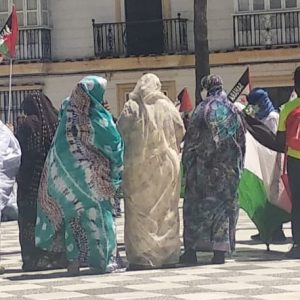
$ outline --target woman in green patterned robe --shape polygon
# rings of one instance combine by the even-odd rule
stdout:
[[[121,183],[121,177],[123,166],[123,153],[124,149],[123,142],[110,113],[103,106],[103,98],[107,83],[104,78],[89,75],[78,83],[68,101],[64,102],[60,116],[60,122],[45,164],[39,189],[38,212],[36,226],[36,245],[42,249],[53,252],[65,252],[68,263],[68,271],[72,274],[78,274],[80,265],[85,264],[101,273],[112,272],[118,268],[118,263],[116,258],[117,248],[115,225],[113,215],[113,207],[112,202],[116,192]]]

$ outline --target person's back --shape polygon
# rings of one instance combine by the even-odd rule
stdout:
[[[113,209],[111,201],[122,182],[121,174],[123,167],[123,142],[109,112],[104,108],[103,103],[107,82],[105,78],[94,76],[87,76],[76,85],[68,101],[64,103],[60,117],[60,122],[45,164],[42,178],[40,183],[38,205],[38,220],[35,230],[37,247],[64,253],[68,262],[68,273],[73,274],[79,274],[81,263],[87,263],[91,267],[101,273],[113,271],[121,266],[116,258],[117,248],[115,226],[113,218]],[[64,236],[63,240],[57,240],[56,236]]]
[[[180,170],[179,147],[184,135],[184,125],[179,113],[172,102],[161,91],[161,84],[158,77],[153,74],[145,74],[138,82],[134,90],[130,95],[130,99],[125,105],[118,122],[118,127],[124,139],[125,147],[124,180],[123,187],[125,198],[125,239],[127,259],[130,265],[130,269],[158,267],[167,264],[174,264],[178,262],[180,251],[178,202],[179,202],[179,176]]]
[[[18,222],[19,228],[19,237],[21,249],[21,254],[23,263],[22,267],[23,271],[31,271],[47,267],[51,263],[45,258],[49,256],[42,251],[36,248],[35,243],[35,237],[36,209],[39,185],[45,160],[47,156],[57,125],[57,112],[54,108],[49,98],[41,92],[35,92],[27,95],[21,105],[25,115],[22,115],[17,118],[17,124],[16,135],[20,144],[22,152],[22,157],[20,169],[17,178],[18,187],[17,196],[17,202],[19,214]]]
[[[245,131],[239,112],[228,100],[223,88],[223,82],[221,76],[211,75],[202,79],[202,85],[207,91],[207,96],[197,107],[191,119],[185,139],[183,154],[183,163],[186,173],[186,186],[183,215],[184,221],[184,240],[185,252],[181,257],[181,263],[197,263],[196,251],[214,251],[213,263],[221,264],[225,262],[225,253],[233,250],[235,246],[235,223],[237,216],[237,208],[236,195],[241,172],[243,167],[243,162],[245,143]]]

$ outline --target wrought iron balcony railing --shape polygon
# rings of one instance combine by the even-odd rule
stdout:
[[[145,21],[131,22],[107,23],[98,24],[93,20],[94,45],[95,55],[103,58],[110,57],[135,56],[157,54],[165,54],[186,53],[188,50],[187,25],[187,19],[181,18],[179,13],[177,18]]]
[[[35,92],[40,90],[33,89],[31,90],[13,90],[12,93],[12,100],[10,114],[10,123],[12,123],[15,127],[17,118],[22,112],[21,104],[24,100],[28,94]],[[0,120],[5,123],[9,120],[8,115],[9,97],[9,93],[8,90],[6,91],[0,91]]]
[[[300,45],[300,10],[290,10],[288,11],[273,12],[271,11],[259,13],[238,14],[234,16],[234,28],[235,48],[268,47],[288,45]]]
[[[40,28],[26,29],[28,28],[20,28],[19,32],[19,36],[17,45],[16,58],[18,60],[51,60],[51,33],[50,29]]]

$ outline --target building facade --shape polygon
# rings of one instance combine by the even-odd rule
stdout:
[[[20,104],[28,92],[35,90],[43,90],[58,108],[63,99],[69,95],[77,82],[85,75],[96,74],[106,77],[108,81],[106,97],[110,104],[114,114],[118,115],[139,77],[146,72],[154,72],[161,78],[163,90],[172,100],[186,86],[193,97],[195,93],[194,61],[193,0],[90,0],[86,1],[72,0],[0,0],[0,25],[4,24],[13,3],[16,5],[19,27],[19,37],[16,56],[13,67],[13,83],[12,116],[13,120],[20,112]],[[300,0],[209,0],[208,5],[208,16],[210,59],[212,71],[223,76],[226,89],[230,90],[248,65],[250,66],[252,86],[267,87],[275,103],[285,101],[291,91],[293,71],[300,63]],[[0,119],[7,120],[8,100],[9,65],[4,61],[0,66]]]

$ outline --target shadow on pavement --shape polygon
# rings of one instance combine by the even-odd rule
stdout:
[[[237,250],[237,252],[232,255],[232,259],[233,259],[237,262],[253,262],[258,261],[256,262],[271,261],[279,261],[286,260],[284,252],[276,251],[271,251],[256,249],[254,252],[253,248],[244,248],[241,250]]]
[[[1,253],[0,251],[0,256],[2,256],[7,255],[5,256],[10,255],[14,255],[19,254],[22,252],[20,251],[12,251],[8,252],[2,251]]]
[[[240,240],[239,239],[238,244],[247,245],[261,245],[265,244],[264,242],[260,241],[258,241],[250,239],[251,240]],[[270,247],[272,245],[283,245],[292,244],[293,242],[292,238],[286,238],[286,240],[282,242],[274,242],[270,243]]]

